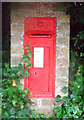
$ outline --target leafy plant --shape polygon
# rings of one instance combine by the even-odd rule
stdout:
[[[35,110],[30,110],[31,101],[28,96],[28,94],[32,94],[33,93],[29,92],[29,89],[28,88],[24,90],[23,90],[22,86],[23,87],[21,83],[20,84],[20,80],[24,78],[25,77],[26,79],[29,75],[29,72],[28,71],[31,66],[31,62],[29,58],[32,56],[32,52],[29,50],[29,46],[27,45],[25,46],[26,52],[27,53],[23,55],[23,59],[24,65],[23,67],[22,64],[20,64],[16,67],[10,67],[9,64],[5,64],[5,68],[3,68],[3,72],[2,76],[3,74],[2,85],[2,95],[1,93],[2,101],[2,116],[3,120],[5,118],[40,118],[40,119],[44,118],[44,115],[42,114],[35,114]]]
[[[83,114],[84,108],[84,100],[83,96],[84,92],[83,93],[84,89],[83,84],[84,77],[82,75],[82,71],[79,71],[79,68],[77,72],[75,75],[76,78],[75,79],[72,83],[71,81],[70,92],[69,96],[65,96],[61,99],[65,102],[60,106],[62,107],[57,107],[54,109],[54,113],[57,118],[81,118],[82,117],[83,119],[84,115],[84,112]]]
[[[84,30],[82,30],[80,31],[78,27],[77,30],[77,34],[79,31],[79,34],[75,35],[76,34],[76,30],[74,26],[78,26],[78,24],[82,23],[82,26],[84,26],[84,2],[73,2],[71,3],[67,3],[66,10],[67,8],[67,13],[70,13],[71,23],[71,42],[74,43],[70,45],[72,46],[71,49],[72,49],[70,53],[71,53],[70,73],[70,81],[69,86],[70,84],[69,92],[69,96],[64,96],[62,99],[60,95],[59,95],[55,98],[56,102],[60,102],[61,100],[63,101],[62,105],[55,108],[54,111],[54,115],[51,116],[51,118],[56,118],[60,119],[64,118],[69,119],[80,118],[84,118],[84,66],[83,68],[84,62],[84,58],[83,60],[84,55],[83,51],[84,45],[83,43],[84,39]],[[23,77],[27,78],[29,76],[29,72],[28,71],[31,66],[30,57],[32,56],[32,52],[29,50],[29,46],[26,46],[25,49],[26,49],[26,53],[23,55],[23,59],[24,65],[23,67],[20,63],[18,66],[19,67],[14,67],[10,68],[9,65],[10,64],[6,64],[4,69],[3,70],[2,89],[2,94],[0,94],[2,98],[2,117],[5,118],[28,118],[38,118],[43,119],[45,115],[41,114],[35,114],[35,110],[31,110],[30,111],[29,106],[31,103],[30,99],[28,98],[29,90],[29,89],[24,90],[23,92],[22,87],[22,86],[20,83],[20,79],[24,78]],[[3,51],[3,58],[5,61],[9,61],[9,58],[4,55],[7,54],[9,55],[9,51],[7,51],[9,47],[7,47],[8,43],[6,44],[4,41],[4,45],[3,45],[5,49]],[[60,11],[64,11],[64,7],[63,6],[59,8]],[[68,91],[66,90],[68,89],[64,88],[61,90],[65,93]],[[48,116],[45,118],[49,119],[50,117]],[[74,37],[72,39],[72,36],[76,36]],[[7,42],[10,42],[6,40],[4,40]]]
[[[29,90],[28,88],[23,91],[22,88],[22,84],[20,82],[21,79],[25,77],[27,78],[29,75],[28,70],[31,66],[31,61],[30,63],[29,57],[31,57],[32,53],[30,51],[28,46],[26,46],[25,49],[27,49],[27,54],[24,54],[23,57],[23,61],[25,65],[25,67],[22,66],[22,64],[20,64],[16,67],[9,67],[9,64],[5,64],[5,68],[3,70],[2,88],[2,117],[5,118],[28,118],[29,114],[30,112],[31,114],[31,109],[30,111],[29,106],[31,103],[30,99],[28,98],[28,94],[30,94]]]
[[[27,44],[25,47],[26,50],[26,54],[24,54],[22,59],[24,63],[24,69],[25,69],[23,73],[23,75],[26,79],[29,75],[29,72],[28,71],[31,66],[31,62],[29,58],[31,57],[33,53],[29,50],[29,46]]]
[[[30,100],[27,97],[28,92],[29,94],[29,90],[27,89],[23,91],[22,88],[22,84],[20,82],[20,78],[22,75],[20,77],[20,73],[19,75],[18,73],[21,68],[20,69],[21,65],[17,66],[19,67],[10,68],[8,64],[6,64],[3,74],[2,87],[2,117],[5,118],[21,118],[26,117],[27,119],[27,115],[29,111],[30,113],[29,107],[28,105],[30,104]]]
[[[55,97],[56,101],[56,102],[60,102],[61,100],[64,101],[62,105],[61,103],[61,106],[55,108],[54,111],[54,117],[59,118],[65,118],[67,119],[72,118],[70,119],[77,118],[84,118],[84,96],[83,98],[84,94],[84,76],[83,61],[82,57],[84,56],[81,56],[79,51],[75,50],[77,51],[71,51],[71,59],[70,74],[71,72],[70,77],[70,81],[69,85],[70,83],[69,90],[69,96],[64,96],[62,99],[61,96],[57,95],[56,99]],[[80,48],[82,48],[82,44],[81,46],[82,42],[81,44],[78,44],[78,42],[80,39],[80,37],[83,41],[84,38],[82,37],[84,33],[82,32],[80,32],[79,35],[78,35],[71,40],[74,40],[74,45],[75,43],[74,47],[75,46],[79,45]],[[67,92],[67,88],[65,87],[61,90],[65,93]]]
[[[65,85],[62,89],[62,92],[66,94],[68,91],[67,87]]]
[[[56,102],[60,102],[61,98],[60,100],[61,96],[59,95],[58,94],[55,98]]]

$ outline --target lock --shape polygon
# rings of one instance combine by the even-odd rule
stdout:
[[[38,73],[34,72],[35,75]]]

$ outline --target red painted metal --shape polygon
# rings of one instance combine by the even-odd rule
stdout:
[[[30,44],[30,49],[33,53],[32,57],[31,58],[31,68],[29,70],[30,75],[29,75],[28,79],[25,79],[24,77],[24,89],[29,88],[30,92],[32,92],[32,95],[29,96],[35,98],[54,98],[55,96],[55,66],[56,48],[56,18],[54,17],[26,17],[24,23],[25,24],[24,29],[24,46],[29,45],[30,41],[32,44]],[[42,51],[44,51],[40,54],[43,54],[43,66],[41,67],[35,67],[34,64],[35,64],[34,61],[35,58],[34,57],[35,54],[34,51],[37,46],[37,48],[42,48]],[[24,53],[26,53],[26,51],[24,48]],[[39,56],[36,57],[39,59]],[[38,55],[40,55],[39,53]]]

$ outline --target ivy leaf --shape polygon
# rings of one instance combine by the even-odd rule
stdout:
[[[10,118],[15,118],[15,114],[13,115],[11,115]]]
[[[24,49],[29,49],[29,46],[27,44]]]
[[[7,67],[5,68],[9,68],[9,64],[7,62],[5,66]]]
[[[11,115],[16,113],[15,109],[14,108],[10,108],[9,110],[11,114]]]
[[[68,91],[66,86],[65,85],[62,89],[62,92],[66,94]]]
[[[33,53],[31,52],[30,52],[26,54],[28,55],[26,56],[31,57]]]
[[[81,100],[81,96],[77,96],[73,94],[71,94],[70,97],[71,97],[73,102],[75,103],[76,102],[80,102]]]
[[[20,70],[23,68],[22,64],[19,64],[18,67]]]
[[[31,68],[31,65],[28,65],[27,69]]]
[[[28,57],[24,57],[22,58],[23,62],[28,62]]]
[[[76,118],[75,119],[79,117],[75,114],[71,115],[74,117],[72,118]]]
[[[5,113],[1,116],[4,118],[8,118],[9,117],[9,113],[5,111]]]
[[[76,46],[78,41],[78,39],[76,39],[74,43],[74,46]]]
[[[62,6],[57,9],[60,11],[64,11],[64,6]]]
[[[10,72],[11,70],[12,69],[8,66],[10,65],[6,63],[5,68],[6,66],[7,72]]]
[[[20,117],[25,115],[25,114],[24,110],[20,110],[19,112],[18,110],[18,114]]]
[[[23,63],[25,64],[25,68],[28,68],[28,62]]]
[[[29,74],[28,70],[25,70],[23,74],[23,75],[26,79],[29,75]]]
[[[61,112],[60,110],[57,114],[57,118],[61,118],[62,116]]]
[[[19,71],[19,67],[12,67],[12,72],[14,73],[18,73]]]
[[[27,57],[27,54],[25,54],[24,53],[23,58]]]
[[[74,46],[76,46],[78,42],[79,38],[79,34],[77,37],[73,37],[72,40],[74,40]]]
[[[32,92],[29,92],[30,95],[32,95]]]
[[[77,115],[80,116],[81,116],[82,112],[80,109],[78,112],[77,110]]]
[[[22,103],[20,107],[21,107],[22,110],[24,107],[24,105]]]
[[[60,108],[59,106],[55,108],[54,111],[56,113],[60,112],[61,108],[61,106]]]
[[[66,120],[68,117],[68,115],[66,114],[62,117]]]
[[[31,67],[31,60],[28,60],[28,63]]]
[[[41,118],[44,118],[44,114],[41,114]]]
[[[25,89],[24,92],[25,96],[27,94],[29,89]]]
[[[9,78],[13,79],[17,76],[16,75],[15,73],[11,73],[9,76]]]
[[[62,98],[64,101],[69,100],[70,100],[70,97],[66,96],[65,96]]]
[[[80,55],[80,57],[83,57],[84,55],[84,53],[81,52]]]
[[[28,49],[27,52],[27,54],[31,51]]]
[[[12,100],[12,104],[15,106],[17,102],[17,100]]]
[[[21,83],[19,82],[17,82],[17,85],[20,90],[22,90],[22,86],[23,87]]]
[[[19,80],[23,79],[24,78],[23,75],[20,75],[18,79]]]
[[[59,102],[61,97],[62,96],[58,95],[55,97],[56,102]]]

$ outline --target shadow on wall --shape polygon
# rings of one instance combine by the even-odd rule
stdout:
[[[4,2],[2,4],[2,63],[4,66],[4,63],[10,63],[10,33],[11,35],[10,30],[10,21],[11,23],[10,16],[10,9],[11,11],[10,3]]]

